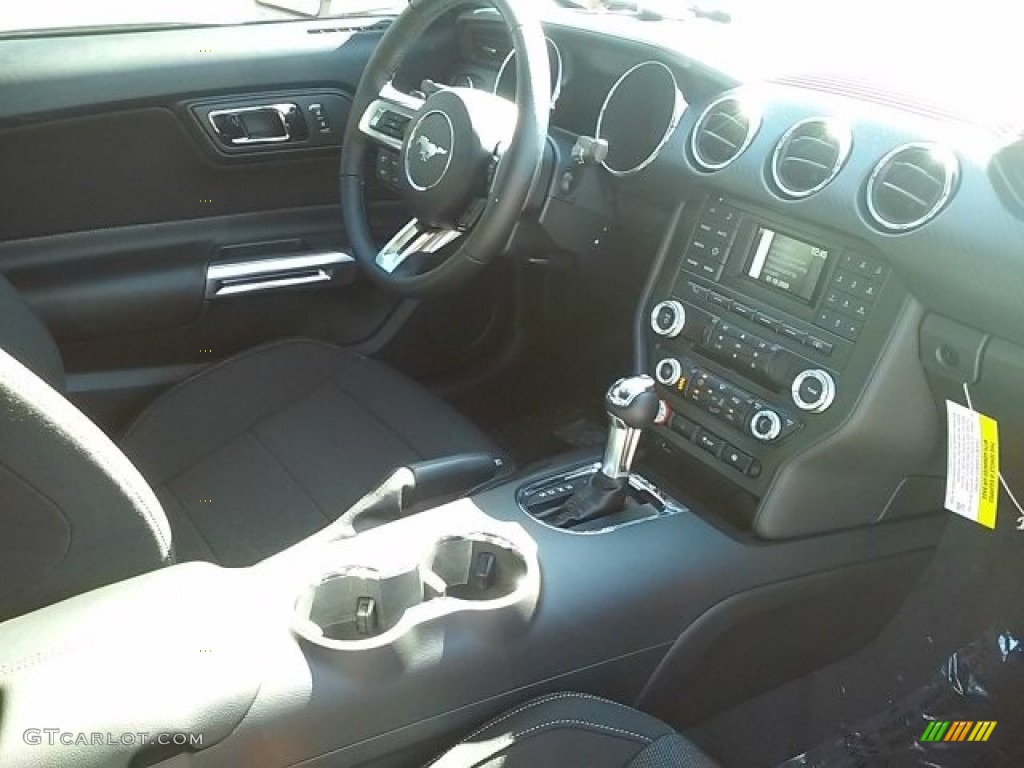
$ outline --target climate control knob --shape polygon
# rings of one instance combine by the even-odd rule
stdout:
[[[657,335],[665,337],[676,337],[681,333],[686,323],[686,309],[682,303],[672,298],[658,303],[653,309],[650,316],[651,328]]]
[[[750,420],[749,425],[750,433],[759,440],[765,442],[769,442],[773,441],[779,437],[782,431],[782,420],[778,413],[772,410],[766,408],[756,411]]]
[[[828,372],[820,369],[809,369],[801,372],[794,378],[791,388],[791,394],[794,404],[802,410],[814,413],[821,413],[828,409],[834,400],[836,392],[835,380]]]
[[[655,369],[655,376],[658,382],[669,387],[675,387],[679,382],[682,377],[682,366],[678,359],[669,357],[661,360],[657,365]]]

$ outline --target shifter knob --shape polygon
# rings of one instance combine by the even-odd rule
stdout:
[[[594,480],[602,478],[609,483],[621,485],[628,478],[642,430],[652,425],[657,417],[661,400],[656,393],[654,380],[645,374],[620,379],[611,386],[606,395],[605,403],[610,419],[609,432],[600,471]]]
[[[660,399],[656,392],[654,379],[646,375],[639,375],[620,379],[611,386],[606,394],[605,405],[610,416],[619,420],[628,427],[635,429],[643,429],[652,425],[658,414]]]

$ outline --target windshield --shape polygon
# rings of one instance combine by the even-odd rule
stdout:
[[[191,25],[222,25],[321,17],[326,18],[354,15],[373,15],[399,12],[407,4],[406,0],[0,0],[0,33],[19,31],[136,26]]]

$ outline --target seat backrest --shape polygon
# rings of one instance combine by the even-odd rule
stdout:
[[[56,346],[43,325],[0,277],[0,345],[11,343],[11,352],[0,348],[0,621],[55,601],[171,563],[173,558],[170,528],[159,501],[139,472],[110,439],[54,387],[63,383],[63,367]]]

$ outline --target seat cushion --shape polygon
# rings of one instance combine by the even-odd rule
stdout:
[[[324,343],[307,340],[289,340],[260,347],[219,363],[164,394],[139,416],[123,438],[122,446],[156,490],[171,523],[178,560],[210,560],[228,566],[247,566],[308,536],[336,518],[399,465],[470,451],[496,451],[490,441],[464,418],[437,397],[385,365]]]
[[[579,693],[557,693],[532,700],[490,721],[432,763],[430,768],[713,768],[717,765],[693,745],[664,723],[629,707],[601,698]]]

